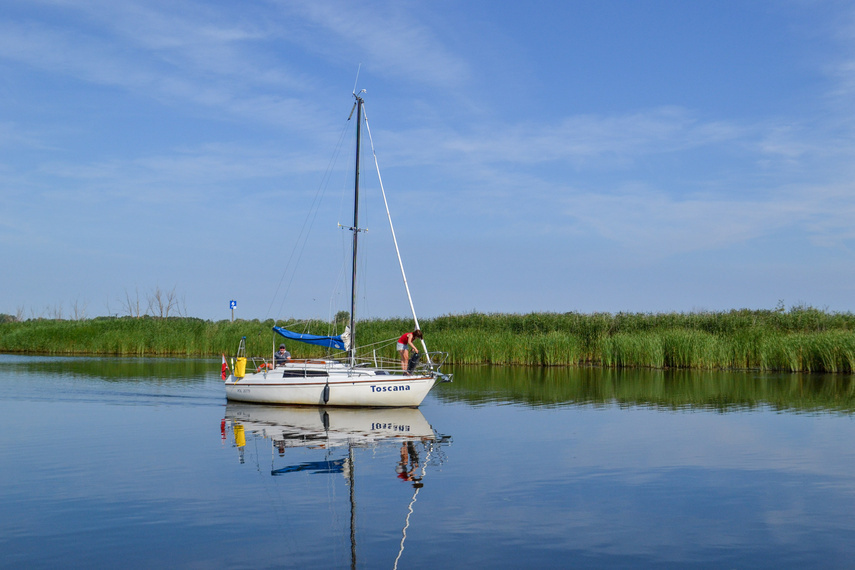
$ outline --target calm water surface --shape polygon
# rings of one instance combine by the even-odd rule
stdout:
[[[21,357],[0,354],[0,407],[6,432],[0,440],[0,566],[11,568],[95,567],[246,568],[291,567],[433,568],[438,567],[851,567],[855,556],[855,380],[849,376],[807,376],[746,373],[458,368],[454,383],[437,386],[419,410],[322,410],[227,405],[214,360]]]

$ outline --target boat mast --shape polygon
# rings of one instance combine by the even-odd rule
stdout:
[[[348,445],[348,462],[349,472],[348,476],[350,505],[350,528],[351,550],[351,569],[356,570],[357,566],[356,561],[357,548],[356,539],[356,514],[355,491],[355,470],[353,445]]]
[[[362,90],[359,94],[353,93],[356,100],[357,111],[356,134],[355,173],[354,196],[354,213],[352,230],[353,234],[352,254],[353,258],[352,263],[352,292],[350,318],[350,355],[351,365],[354,366],[356,357],[355,332],[355,323],[357,292],[357,255],[359,227],[358,222],[359,191],[360,163],[361,126],[363,110],[363,100],[360,95],[366,90]]]

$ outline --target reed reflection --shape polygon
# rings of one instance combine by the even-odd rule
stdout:
[[[3,364],[9,371],[21,374],[48,376],[66,376],[114,382],[126,382],[131,381],[150,382],[154,380],[167,381],[185,384],[203,381],[210,377],[213,368],[211,359],[189,358],[121,357],[51,356],[35,356],[33,357],[18,357]]]
[[[855,412],[855,374],[827,374],[777,373],[753,371],[708,371],[686,370],[614,369],[595,367],[541,368],[511,367],[458,367],[454,367],[455,381],[452,386],[440,386],[435,395],[443,401],[463,401],[478,405],[496,402],[518,403],[535,407],[574,405],[619,405],[676,409],[705,409],[727,412],[768,406],[776,410],[800,413],[837,413],[850,414]]]

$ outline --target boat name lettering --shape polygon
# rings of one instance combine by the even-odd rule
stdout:
[[[409,390],[412,388],[408,385],[402,386],[392,385],[394,386],[376,386],[372,385],[371,388],[372,392],[379,392],[396,391],[400,391]]]
[[[384,422],[373,422],[371,426],[371,430],[391,430],[399,432],[409,432],[412,428],[408,425],[401,425],[392,423]]]

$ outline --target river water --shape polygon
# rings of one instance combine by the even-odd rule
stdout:
[[[855,379],[850,376],[708,372],[613,371],[594,368],[544,369],[471,367],[455,369],[455,382],[437,386],[418,410],[326,410],[227,405],[215,360],[28,357],[0,354],[0,408],[6,433],[0,439],[0,566],[5,568],[104,567],[234,568],[709,567],[851,567],[855,556]]]

